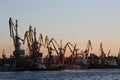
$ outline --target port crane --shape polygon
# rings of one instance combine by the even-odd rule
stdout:
[[[88,57],[88,55],[91,48],[92,51],[92,45],[90,40],[89,39],[86,47],[86,50],[84,51],[85,55],[85,59],[89,58]]]
[[[46,36],[45,41],[45,45],[46,45],[48,50],[48,54],[46,58],[46,64],[50,66],[51,68],[54,63],[54,67],[62,67],[62,64],[61,66],[62,63],[61,64],[62,51],[63,50],[62,47],[62,41],[61,39],[61,44],[60,46],[54,38],[51,38],[49,41],[48,36]],[[52,53],[54,50],[57,54],[57,56],[53,56]]]
[[[105,62],[105,58],[106,56],[104,52],[102,42],[100,44],[100,50],[101,54],[100,55],[99,64],[104,63]]]
[[[56,52],[58,56],[59,60],[63,67],[64,65],[65,59],[65,55],[67,47],[68,47],[68,48],[72,54],[71,53],[70,59],[71,57],[71,65],[73,63],[72,59],[73,61],[72,57],[73,58],[76,56],[77,52],[79,49],[76,49],[76,43],[74,47],[69,41],[62,49],[62,40],[59,42],[61,42],[60,46],[54,38],[53,38],[49,41],[48,46],[48,52],[50,56],[51,54],[52,53],[50,47],[51,49],[51,44],[54,48],[54,49]],[[57,45],[58,49],[56,48],[55,43]],[[73,48],[73,49],[72,50],[72,48]],[[58,50],[59,50],[59,51],[58,52]]]
[[[18,35],[18,21],[16,19],[16,24],[14,24],[11,17],[9,19],[9,24],[10,36],[13,40],[14,47],[15,51],[14,49],[13,54],[16,58],[17,57],[21,55],[25,54],[25,50],[23,50],[20,48],[20,44],[21,46],[20,40],[23,41]]]
[[[50,55],[52,50],[53,50],[51,46],[51,44],[54,48],[54,49],[56,52],[59,58],[60,58],[60,57],[62,53],[62,45],[61,47],[53,37],[52,40],[51,38],[47,45],[49,55]],[[55,43],[57,45],[58,49],[56,48]],[[46,40],[46,44],[47,42],[49,40]],[[47,39],[47,38],[46,37],[46,39]],[[59,50],[59,51],[58,52],[58,50]]]
[[[101,53],[100,58],[103,59],[106,57],[106,56],[104,52],[102,42],[100,44],[100,49]],[[109,55],[109,54],[108,53],[108,55]]]
[[[64,49],[64,55],[66,51],[67,46],[74,57],[75,56],[77,55],[77,51],[80,49],[76,49],[76,45],[77,45],[76,43],[74,47],[69,41],[65,46]],[[71,48],[72,46],[73,50]],[[70,48],[70,46],[71,46],[71,47]]]
[[[31,24],[29,27],[29,31],[26,31],[24,37],[23,44],[25,44],[25,40],[27,39],[27,43],[28,45],[29,51],[32,56],[36,56],[36,57],[40,54],[40,50],[41,46],[43,43],[43,39],[42,34],[40,34],[39,41],[37,41],[36,34],[36,29],[35,27],[33,31]],[[41,56],[42,58],[42,53]]]
[[[70,51],[72,54],[70,56],[71,60],[71,64],[73,64],[73,59],[76,55],[77,57],[77,51],[80,49],[76,49],[76,43],[74,47],[71,43],[72,42],[69,42],[64,46],[63,51],[64,49],[62,56],[62,60],[61,58],[62,62],[61,60],[62,65],[64,65],[65,59],[65,55],[67,47],[68,47]],[[72,46],[73,49],[71,49]],[[71,47],[70,48],[70,46],[71,46]]]

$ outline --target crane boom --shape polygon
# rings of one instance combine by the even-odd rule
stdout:
[[[69,41],[64,47],[64,55],[67,47],[67,45],[69,49],[72,54],[72,55],[76,55],[73,53],[76,53],[74,52],[80,49],[76,49],[76,43],[74,47]],[[73,51],[71,48],[72,47],[73,47]],[[70,46],[71,46],[71,47],[70,47]]]
[[[60,57],[60,55],[57,49],[55,46],[54,42],[57,44],[58,48],[60,48],[59,44],[57,42],[54,38],[51,39],[48,44],[47,46],[49,46],[51,42],[58,56]],[[53,42],[53,41],[55,41]]]
[[[13,40],[14,47],[15,49],[15,36],[13,35],[15,35],[14,31],[13,31],[15,27],[11,17],[9,19],[9,27],[10,33],[10,37],[14,39]]]
[[[27,39],[28,49],[29,47],[30,52],[33,51],[32,43],[29,38],[29,31],[26,31],[24,37],[23,44],[25,44],[25,40]]]

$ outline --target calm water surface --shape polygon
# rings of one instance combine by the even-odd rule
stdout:
[[[0,80],[120,80],[120,70],[118,69],[108,69],[110,70],[106,69],[101,69],[97,70],[93,69],[91,70],[72,70],[56,71],[38,71],[32,72],[28,71],[24,72],[0,72]]]

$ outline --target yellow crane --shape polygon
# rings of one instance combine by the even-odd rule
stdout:
[[[24,36],[24,40],[23,44],[25,44],[25,39],[27,39],[27,42],[29,50],[31,53],[33,51],[33,47],[31,46],[33,46],[31,41],[29,37],[29,31],[26,31],[25,35]]]
[[[43,38],[42,34],[40,34],[39,41],[37,41],[36,36],[36,29],[35,27],[33,31],[31,24],[29,27],[29,31],[26,31],[24,37],[23,44],[25,44],[25,40],[27,39],[27,42],[30,54],[36,56],[40,53],[40,49],[43,42]]]

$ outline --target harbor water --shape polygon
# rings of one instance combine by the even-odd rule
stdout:
[[[120,80],[120,70],[118,69],[89,69],[91,70],[87,69],[89,70],[71,70],[55,71],[35,71],[31,72],[33,71],[16,72],[0,72],[0,80]]]

